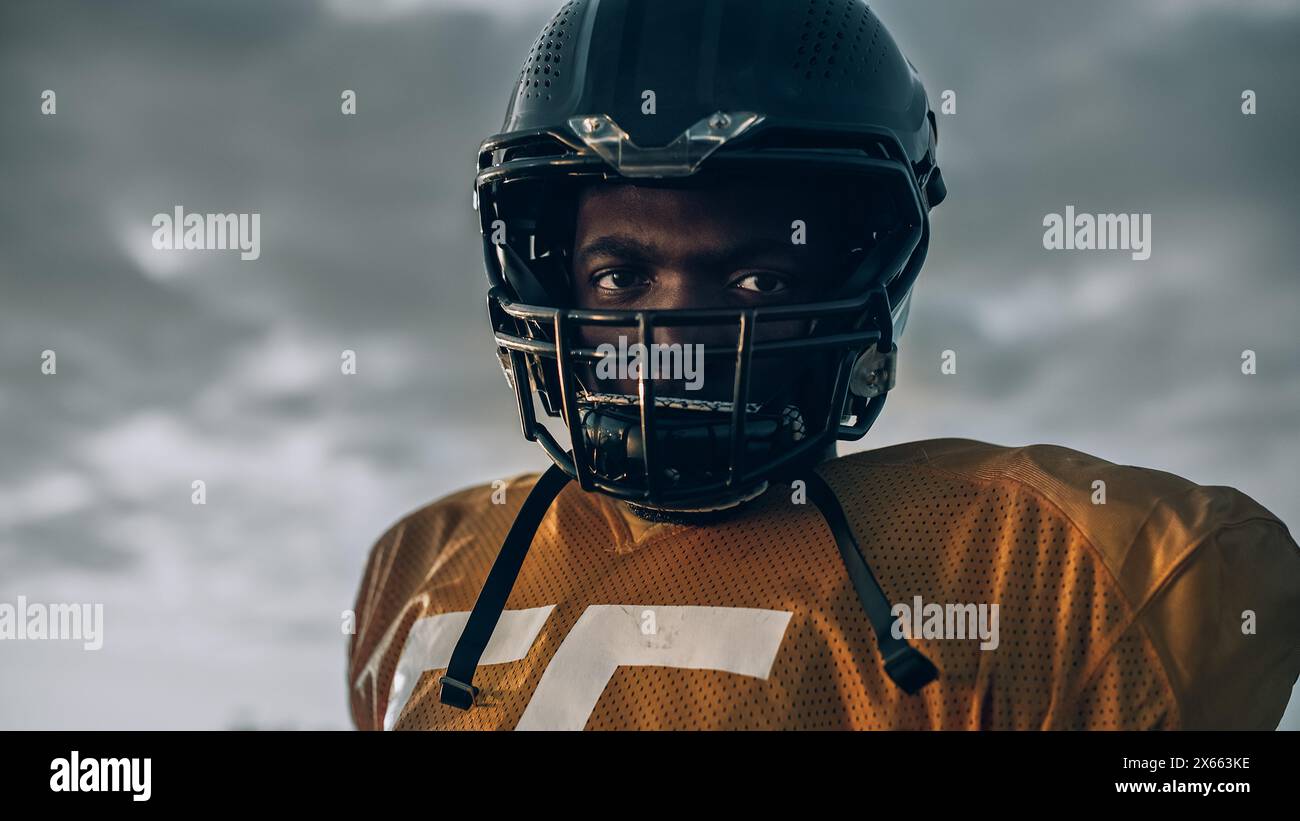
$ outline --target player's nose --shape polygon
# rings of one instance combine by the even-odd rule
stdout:
[[[710,277],[702,273],[684,269],[659,272],[655,280],[655,286],[637,308],[652,311],[715,310],[733,310],[739,315],[739,308],[725,299],[725,294],[716,292]],[[738,340],[739,323],[719,322],[716,318],[692,323],[655,324],[653,341],[664,344],[686,344],[712,346],[734,346]]]

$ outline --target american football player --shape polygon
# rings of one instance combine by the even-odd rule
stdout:
[[[1011,448],[948,438],[836,457],[836,442],[866,435],[894,384],[896,349],[930,239],[929,214],[947,195],[936,157],[937,123],[917,73],[863,0],[570,0],[541,32],[524,62],[500,133],[482,143],[474,186],[488,277],[489,322],[525,435],[554,462],[546,472],[464,490],[405,516],[374,545],[357,600],[349,668],[352,715],[359,729],[1275,728],[1300,670],[1300,553],[1282,522],[1243,494],[1050,446]]]

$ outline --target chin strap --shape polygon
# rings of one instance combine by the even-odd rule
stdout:
[[[851,581],[869,618],[885,663],[886,672],[894,683],[910,695],[915,693],[938,676],[938,671],[932,662],[903,639],[894,637],[892,630],[893,619],[889,603],[861,553],[838,499],[831,488],[819,474],[811,470],[806,477],[806,485],[811,499],[819,509],[831,530]]]
[[[558,465],[553,464],[538,480],[529,494],[510,528],[462,633],[455,646],[445,675],[440,678],[440,699],[442,703],[464,710],[471,708],[479,691],[472,683],[478,664],[504,609],[540,523],[555,498],[571,479]]]
[[[537,481],[512,524],[460,637],[455,646],[445,675],[440,678],[440,702],[464,710],[472,708],[479,691],[472,683],[479,662],[503,611],[538,527],[553,501],[571,479],[558,465],[552,465]],[[885,662],[885,670],[895,684],[909,694],[914,694],[937,677],[937,670],[927,658],[904,640],[893,637],[891,607],[861,554],[835,493],[818,473],[810,472],[805,482],[811,498],[822,514],[831,530],[852,583],[869,617]]]

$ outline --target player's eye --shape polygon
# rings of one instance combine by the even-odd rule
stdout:
[[[596,273],[591,279],[592,285],[599,290],[608,291],[620,291],[643,287],[648,283],[648,278],[643,274],[627,269],[614,269]]]
[[[731,282],[731,287],[752,292],[759,295],[774,295],[784,292],[788,287],[783,276],[769,272],[750,272],[737,277]]]

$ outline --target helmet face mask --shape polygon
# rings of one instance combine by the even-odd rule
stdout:
[[[789,118],[790,94],[782,83],[748,97],[743,108],[698,109],[681,131],[651,141],[634,132],[627,112],[581,108],[596,94],[605,49],[593,39],[602,29],[599,10],[610,5],[580,1],[566,6],[538,40],[556,45],[554,58],[529,56],[503,131],[481,146],[475,187],[489,284],[489,312],[503,369],[516,394],[524,436],[540,445],[580,485],[656,511],[700,511],[731,507],[762,492],[770,481],[798,475],[821,459],[836,440],[861,438],[877,416],[893,379],[895,323],[900,321],[928,245],[928,210],[944,192],[933,161],[933,121],[909,65],[908,90],[920,93],[920,122],[925,149],[918,158],[916,133],[899,134],[887,117],[863,118],[852,110],[814,119]],[[617,183],[656,187],[724,187],[734,180],[771,181],[791,178],[825,179],[826,208],[849,209],[846,194],[869,202],[868,218],[824,280],[832,285],[812,301],[740,303],[681,308],[584,305],[575,296],[573,273],[577,202],[584,188]],[[667,2],[646,17],[697,17],[703,4]],[[533,106],[532,70],[545,68],[553,92]]]

